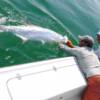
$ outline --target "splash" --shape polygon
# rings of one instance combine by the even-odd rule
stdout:
[[[0,24],[2,24],[6,23],[7,19],[6,17],[1,17],[0,20]]]

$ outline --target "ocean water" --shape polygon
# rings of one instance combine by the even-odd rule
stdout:
[[[70,38],[69,39],[73,41],[73,43],[77,45],[78,37],[78,35],[83,35],[87,34],[93,36],[95,40],[95,35],[100,29],[100,0],[52,0],[0,0],[0,24],[7,25],[17,25],[15,26],[22,25],[37,25],[46,28],[50,29],[62,35],[66,35]],[[19,38],[9,32],[0,32],[0,67],[7,67],[7,66],[20,64],[38,61],[57,58],[68,56],[70,55],[68,54],[63,51],[59,49],[59,47],[57,43],[48,43],[42,44],[41,42],[37,41],[28,40],[27,42],[23,43],[23,41]]]

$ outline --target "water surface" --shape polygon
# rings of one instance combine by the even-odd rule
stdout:
[[[5,24],[4,22],[3,24],[1,20],[1,24],[10,25],[37,25],[46,28],[48,28],[62,35],[67,35],[73,42],[73,43],[77,44],[78,36],[79,35],[83,35],[87,34],[93,36],[95,39],[95,35],[97,31],[98,32],[100,28],[100,0],[83,0],[85,1],[79,0],[0,0],[0,18],[5,18],[6,20]],[[32,62],[50,59],[57,58],[61,57],[68,56],[68,54],[59,49],[58,44],[54,43],[48,43],[42,44],[41,42],[33,41],[30,40],[25,43],[19,38],[9,32],[1,32],[0,35],[0,67],[8,66],[13,65],[19,64]]]

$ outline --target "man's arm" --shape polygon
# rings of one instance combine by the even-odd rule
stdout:
[[[70,52],[71,54],[75,55],[78,50],[76,47],[71,48],[73,47],[69,47],[65,44],[59,44],[60,48],[66,51],[66,52]]]
[[[69,47],[73,48],[74,47],[73,43],[69,40],[67,36],[64,36],[61,42],[61,43],[65,44]]]

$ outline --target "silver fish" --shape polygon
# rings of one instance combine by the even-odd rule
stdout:
[[[22,39],[23,41],[32,40],[36,40],[40,41],[44,42],[42,41],[47,42],[47,41],[50,42],[64,42],[65,40],[64,36],[62,36],[62,35],[55,32],[49,29],[44,28],[37,26],[32,25],[24,26],[23,25],[19,26],[12,26],[0,25],[0,31],[7,32],[11,32]]]

